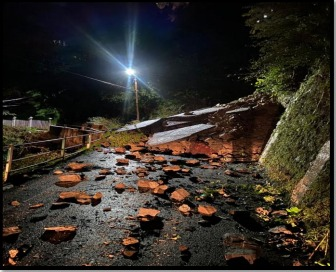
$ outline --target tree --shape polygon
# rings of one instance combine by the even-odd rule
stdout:
[[[320,63],[326,62],[329,63],[330,59],[330,14],[331,10],[329,2],[310,2],[306,3],[294,2],[280,2],[275,3],[267,2],[265,3],[260,3],[250,6],[248,12],[243,15],[246,19],[246,24],[250,28],[250,34],[255,46],[259,49],[259,57],[252,61],[251,70],[250,74],[246,78],[247,80],[256,79],[255,85],[259,90],[278,94],[285,91],[290,92],[296,91],[307,75]]]
[[[31,90],[26,93],[30,96],[30,102],[33,106],[35,108],[36,114],[35,116],[43,119],[52,118],[56,124],[60,117],[60,115],[59,110],[52,106],[52,99],[46,95],[42,94],[42,92],[34,90]]]

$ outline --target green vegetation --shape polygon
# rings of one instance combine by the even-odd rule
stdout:
[[[276,187],[286,191],[288,197],[297,183],[305,174],[314,159],[325,142],[330,139],[330,72],[327,64],[322,65],[301,86],[299,90],[294,96],[293,100],[282,117],[280,123],[275,131],[278,135],[275,141],[270,148],[263,163],[265,167],[266,171]],[[321,242],[330,229],[330,163],[328,163],[305,195],[299,206],[302,211],[299,216],[304,223],[307,229],[307,239],[311,239],[316,243]],[[328,249],[328,239],[324,239],[324,242],[320,245],[319,250],[324,250],[324,256],[321,261],[323,263],[329,260],[330,256],[330,252]],[[290,215],[287,223],[296,224],[298,218]]]
[[[102,143],[107,142],[113,147],[122,147],[129,144],[138,143],[142,141],[146,141],[148,139],[147,138],[143,133],[139,131],[129,132],[121,132],[111,131],[104,134],[100,141],[97,141],[94,146],[96,147],[100,147]]]
[[[169,117],[170,116],[175,115],[182,112],[183,105],[179,102],[175,100],[162,100],[162,101],[157,107],[150,115],[150,119],[161,118]]]
[[[309,167],[309,163],[313,161],[322,146],[330,137],[330,81],[329,68],[326,64],[322,69],[318,69],[301,87],[290,106],[282,117],[281,122],[277,128],[278,136],[268,153],[264,163],[269,175],[273,180],[280,181],[286,188],[289,193],[294,186],[304,175]]]
[[[331,27],[330,15],[331,11],[330,2],[309,2],[304,4],[297,2],[265,2],[253,5],[243,16],[246,17],[246,24],[250,29],[250,35],[253,40],[255,47],[259,48],[259,54],[258,58],[252,61],[251,72],[247,77],[248,80],[256,80],[255,85],[258,90],[276,95],[282,92],[296,92],[301,84],[309,73],[321,63],[330,63],[330,25]]]
[[[27,95],[29,95],[31,104],[34,108],[36,112],[37,113],[33,114],[35,116],[39,118],[43,118],[45,119],[52,118],[54,124],[55,122],[55,125],[60,118],[60,111],[53,106],[53,96],[50,94],[43,94],[43,92],[34,90],[31,90],[27,92]]]
[[[10,145],[8,144],[12,144],[14,145],[26,143],[36,141],[41,137],[47,133],[43,131],[43,132],[39,131],[34,128],[23,128],[19,127],[3,126],[2,130],[3,136],[3,147]]]
[[[274,186],[281,191],[287,192],[286,196],[288,201],[294,187],[305,174],[314,159],[326,141],[330,140],[330,30],[331,22],[330,18],[331,8],[329,2],[310,2],[304,5],[297,2],[265,2],[252,5],[244,15],[246,19],[246,24],[250,29],[250,35],[259,51],[259,57],[252,61],[250,74],[245,78],[249,81],[253,80],[257,91],[269,93],[277,98],[287,108],[272,136],[277,132],[277,137],[264,158],[263,165]],[[286,209],[289,215],[285,222],[294,226],[302,219],[307,229],[306,237],[318,245],[315,250],[323,251],[323,255],[317,264],[323,266],[330,262],[330,246],[328,250],[330,223],[330,163],[327,163],[323,170],[306,193],[299,206]],[[272,193],[266,200],[271,202]]]
[[[93,123],[97,125],[102,125],[108,130],[115,130],[121,127],[122,127],[122,123],[120,122],[119,118],[110,118],[110,119],[102,117],[90,117],[88,118],[89,122]]]

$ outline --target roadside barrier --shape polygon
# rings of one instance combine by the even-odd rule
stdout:
[[[15,173],[53,161],[59,160],[63,160],[69,157],[84,151],[90,149],[93,143],[100,140],[104,131],[89,131],[91,133],[73,136],[65,136],[61,138],[47,140],[7,146],[3,148],[3,157],[7,153],[7,157],[2,159],[5,163],[3,166],[3,184],[7,181],[10,174]]]

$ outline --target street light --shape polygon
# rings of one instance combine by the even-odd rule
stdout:
[[[135,70],[130,68],[129,67],[126,71],[126,72],[129,76],[133,76],[134,82],[134,87],[136,102],[136,109],[137,119],[135,120],[140,121],[139,112],[138,95],[137,80],[135,74]]]

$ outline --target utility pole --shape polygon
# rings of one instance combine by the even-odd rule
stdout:
[[[135,92],[136,104],[136,111],[137,119],[135,119],[139,122],[140,121],[139,110],[138,96],[138,92],[137,81],[136,77],[134,75],[134,88]]]

